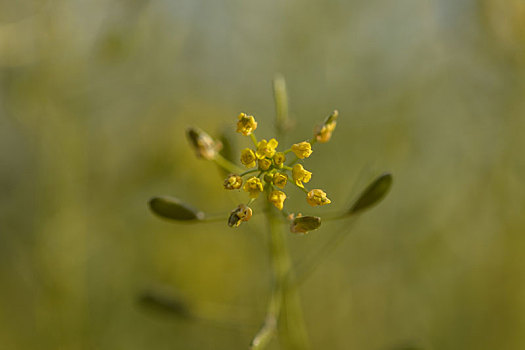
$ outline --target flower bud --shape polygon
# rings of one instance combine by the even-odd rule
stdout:
[[[246,148],[241,153],[241,157],[240,159],[242,164],[246,166],[247,168],[251,168],[255,167],[256,163],[256,159],[257,159],[253,150]]]
[[[274,185],[282,189],[284,188],[287,182],[288,177],[286,174],[282,173],[276,173],[273,177],[273,179],[272,180]]]
[[[304,187],[303,183],[307,183],[311,180],[312,173],[304,169],[304,167],[300,164],[296,164],[292,169],[292,178],[296,185],[302,188],[304,188]]]
[[[265,171],[269,169],[272,163],[271,160],[267,159],[268,158],[258,159],[259,168],[260,170]]]
[[[257,127],[257,123],[254,118],[254,117],[250,115],[246,115],[245,113],[241,113],[238,117],[237,128],[237,132],[238,132],[246,136],[250,136]]]
[[[334,110],[331,115],[326,118],[322,124],[317,126],[314,131],[314,136],[317,142],[324,143],[328,142],[331,138],[332,134],[335,129],[336,125],[336,121],[338,116],[338,111]]]
[[[233,227],[237,227],[244,221],[248,221],[252,216],[252,209],[244,204],[240,204],[237,208],[232,211],[228,220],[228,226]]]
[[[275,190],[270,193],[268,199],[277,209],[282,210],[283,208],[284,202],[286,198],[286,194],[284,192],[277,190]]]
[[[247,180],[243,187],[244,190],[250,194],[248,195],[252,198],[257,198],[259,194],[263,191],[263,187],[262,183],[260,179],[254,176]]]
[[[262,159],[266,157],[272,158],[275,155],[277,146],[278,146],[278,141],[274,138],[273,138],[268,141],[264,139],[259,142],[257,146],[256,154],[257,158]]]
[[[225,179],[224,184],[224,188],[228,190],[232,190],[241,188],[243,182],[242,178],[238,175],[234,174],[231,174]]]
[[[311,144],[307,141],[305,141],[292,145],[291,150],[292,148],[293,153],[300,159],[308,158],[311,154],[313,152],[311,148]]]
[[[276,173],[270,172],[266,172],[264,175],[264,181],[267,183],[271,183],[273,182],[273,178],[275,174]]]
[[[218,153],[222,148],[222,144],[220,141],[216,141],[210,136],[205,132],[197,128],[191,127],[187,129],[187,134],[189,141],[191,145],[194,149],[196,153],[197,157],[203,158],[208,160],[212,160],[216,157]]]
[[[273,156],[273,160],[276,167],[280,169],[281,168],[282,168],[285,161],[286,161],[286,157],[284,153],[282,152],[275,152],[277,153]]]
[[[319,189],[314,189],[310,191],[309,191],[307,195],[307,202],[312,206],[319,206],[331,203],[330,199],[328,199],[325,192]]]

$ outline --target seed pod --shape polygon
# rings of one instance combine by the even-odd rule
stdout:
[[[185,203],[181,202],[178,198],[166,196],[160,196],[158,197],[153,197],[149,202],[149,206],[152,212],[159,216],[163,218],[180,221],[199,221],[204,219],[205,215],[203,212],[196,209]]]
[[[293,233],[306,233],[315,230],[319,228],[321,224],[321,218],[313,216],[297,216],[292,222],[289,230]]]
[[[189,319],[194,318],[190,308],[189,304],[183,298],[178,295],[174,294],[167,294],[163,292],[155,290],[149,290],[142,293],[139,298],[139,302],[144,306],[155,310],[167,312],[171,314],[185,319]]]
[[[376,179],[364,190],[348,212],[349,215],[353,215],[359,213],[368,209],[380,202],[386,195],[389,191],[391,187],[393,180],[392,174],[388,173],[384,173]]]

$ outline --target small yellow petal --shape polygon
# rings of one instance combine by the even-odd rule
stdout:
[[[248,195],[252,198],[257,198],[259,194],[263,191],[263,187],[262,183],[260,179],[254,176],[247,180],[242,189],[250,194]]]
[[[288,178],[289,177],[285,174],[281,173],[276,173],[273,177],[273,184],[278,187],[282,189],[284,188],[287,182]]]
[[[231,174],[225,179],[224,184],[224,188],[230,190],[239,189],[242,185],[242,179],[239,175],[233,174]]]
[[[285,161],[286,159],[286,157],[284,153],[282,152],[276,152],[274,156],[273,157],[274,164],[278,167],[281,167]]]
[[[326,193],[323,191],[319,189],[314,189],[307,193],[307,202],[312,206],[318,206],[325,205],[331,203],[331,201],[326,197]]]
[[[247,168],[251,168],[255,167],[256,163],[256,156],[252,149],[246,148],[241,153],[241,157],[240,159],[242,164],[246,166]]]
[[[258,143],[257,147],[256,156],[260,159],[262,159],[266,157],[271,158],[275,155],[276,151],[277,150],[275,150],[278,144],[277,140],[273,139],[269,141],[268,141],[264,139]]]
[[[303,183],[307,183],[310,181],[312,173],[304,169],[302,165],[300,164],[296,164],[292,169],[292,178],[293,180],[299,187],[304,188],[304,187]]]
[[[268,158],[258,159],[259,168],[260,170],[265,171],[269,169],[272,163],[271,160],[267,159]]]
[[[292,145],[291,149],[298,158],[303,159],[309,157],[313,151],[311,149],[311,145],[308,141],[303,141],[303,142]]]
[[[277,190],[275,190],[270,193],[268,199],[277,209],[282,210],[283,208],[284,202],[286,198],[286,194],[284,192]]]

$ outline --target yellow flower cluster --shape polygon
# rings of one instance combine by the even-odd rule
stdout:
[[[278,209],[283,210],[287,196],[284,190],[289,181],[303,191],[306,195],[306,202],[313,206],[319,206],[331,203],[327,197],[326,193],[320,189],[307,190],[304,185],[311,180],[312,173],[297,162],[308,157],[313,153],[312,144],[316,142],[328,142],[335,128],[337,116],[337,112],[335,112],[314,130],[314,137],[309,141],[305,141],[294,144],[288,149],[284,151],[278,151],[279,142],[274,138],[257,141],[254,131],[258,126],[253,116],[242,113],[238,116],[237,132],[251,137],[255,148],[246,148],[241,151],[240,161],[248,170],[240,174],[231,174],[224,180],[224,188],[228,190],[236,190],[241,188],[248,193],[250,200],[246,205],[242,204],[230,214],[229,225],[233,227],[239,226],[242,221],[247,221],[251,217],[252,212],[249,206],[264,191],[266,199]],[[296,156],[287,163],[287,153],[291,153]],[[242,177],[248,174],[252,174],[244,182]]]

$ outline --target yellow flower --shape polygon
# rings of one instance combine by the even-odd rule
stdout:
[[[284,209],[283,208],[283,204],[286,198],[286,194],[284,192],[277,190],[275,190],[271,192],[268,198],[268,199],[274,206],[280,210]]]
[[[315,140],[321,143],[325,143],[329,141],[336,126],[336,121],[338,116],[338,112],[336,109],[321,125],[317,126],[314,132]]]
[[[271,164],[271,160],[267,159],[268,158],[258,159],[259,168],[260,170],[265,171],[269,169],[272,163]]]
[[[278,145],[278,141],[273,138],[268,141],[264,139],[259,142],[257,148],[256,154],[257,158],[262,159],[266,157],[271,158],[273,157],[276,152],[276,150],[275,150]]]
[[[323,191],[319,189],[314,189],[307,193],[307,202],[312,206],[319,206],[331,203],[331,201],[326,197],[326,193]]]
[[[284,188],[287,182],[288,177],[286,174],[280,173],[276,173],[273,177],[273,184],[278,187],[282,189]]]
[[[252,209],[244,204],[240,204],[237,208],[232,211],[228,220],[228,225],[231,227],[237,227],[244,221],[248,221],[252,216]]]
[[[250,115],[246,115],[245,113],[240,113],[239,117],[238,115],[237,129],[236,131],[246,136],[250,135],[257,127],[257,123],[254,118],[254,117]]]
[[[281,168],[286,159],[285,154],[282,152],[276,152],[274,156],[273,155],[273,160],[276,166],[280,168]]]
[[[310,156],[312,152],[310,143],[306,141],[303,141],[303,142],[292,145],[291,149],[298,158],[302,159],[306,158]]]
[[[274,173],[266,172],[263,177],[265,182],[268,183],[272,183],[273,181]]]
[[[256,156],[252,149],[246,148],[241,153],[241,163],[247,167],[247,168],[251,168],[255,167],[256,163]]]
[[[252,198],[256,198],[259,194],[259,193],[263,191],[263,187],[262,183],[260,179],[254,176],[247,180],[243,187],[244,190],[250,194],[248,195]]]
[[[242,179],[239,175],[231,174],[225,179],[224,184],[224,188],[230,190],[239,189],[242,185]]]
[[[298,187],[304,188],[303,182],[307,183],[310,181],[312,173],[304,169],[302,165],[300,164],[296,164],[292,169],[292,176],[293,180]]]

